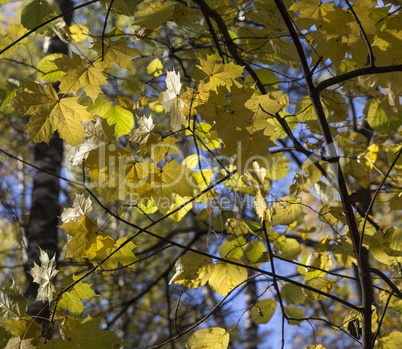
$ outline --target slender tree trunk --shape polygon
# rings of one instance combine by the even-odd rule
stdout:
[[[27,259],[25,267],[26,271],[32,269],[35,263],[39,264],[39,247],[43,250],[47,252],[50,258],[57,254],[58,233],[58,217],[61,215],[59,201],[60,186],[58,177],[37,170],[34,176],[29,221],[25,229],[26,251],[26,255]],[[42,169],[53,173],[59,176],[63,158],[63,143],[56,131],[48,145],[44,143],[36,144],[34,150],[34,157],[35,165]],[[26,274],[25,292],[26,296],[30,298],[30,303],[28,309],[28,313],[32,316],[38,316],[37,321],[44,324],[43,328],[45,332],[47,327],[45,318],[49,318],[49,309],[47,304],[35,301],[38,289],[38,285],[34,283],[31,274]],[[46,46],[46,54],[57,53],[61,53],[68,54],[68,44],[64,42],[58,37],[54,36],[48,42]],[[57,2],[63,13],[74,5],[71,0],[58,0]],[[71,24],[72,13],[64,18],[68,26]]]
[[[256,283],[254,279],[247,281],[245,298],[246,302],[246,308],[250,310],[246,312],[245,327],[245,340],[243,348],[246,349],[258,349],[258,325],[254,323],[251,317],[251,310],[251,306],[257,302],[257,290]],[[251,275],[255,272],[249,271],[249,276],[253,276]]]

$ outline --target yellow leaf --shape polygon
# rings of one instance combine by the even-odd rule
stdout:
[[[110,68],[112,64],[115,63],[121,68],[124,68],[130,71],[133,70],[131,57],[139,57],[140,53],[135,49],[127,45],[125,41],[122,40],[112,41],[111,40],[103,43],[103,65]],[[96,42],[92,48],[97,51],[99,56],[102,54],[102,42]]]
[[[228,294],[233,288],[242,282],[247,279],[247,269],[243,268],[239,266],[223,262],[218,262],[215,266],[212,274],[209,279],[209,284],[214,291],[219,294],[224,296]]]
[[[88,37],[89,31],[89,29],[85,26],[81,24],[75,24],[69,27],[70,35],[69,35],[73,41],[78,42],[80,42],[84,40]]]
[[[200,62],[201,66],[197,66],[209,77],[209,84],[210,90],[218,92],[217,89],[218,86],[224,86],[230,91],[231,86],[234,84],[240,88],[241,86],[235,79],[242,76],[243,71],[243,67],[239,66],[232,62],[225,64],[222,63],[222,58],[217,54],[212,55],[208,55],[206,60],[201,60]]]
[[[232,258],[239,259],[243,256],[244,252],[244,247],[246,243],[246,241],[244,237],[240,236],[238,237],[230,237],[220,246],[219,251],[219,255],[223,258]]]
[[[137,5],[134,16],[135,20],[134,24],[145,27],[146,29],[151,31],[157,28],[172,18],[175,6],[173,2],[169,0],[144,0],[138,5]]]
[[[149,63],[147,67],[147,74],[151,76],[152,77],[156,78],[162,74],[164,66],[161,60],[157,58],[156,58]]]
[[[185,286],[189,288],[196,288],[205,285],[208,281],[214,269],[214,265],[211,258],[197,254],[193,252],[189,252],[179,258],[175,264],[176,272],[170,281],[170,284],[174,283],[179,284]]]
[[[229,334],[223,328],[213,327],[212,328],[204,329],[199,330],[192,334],[188,340],[186,345],[186,349],[227,349],[229,342]]]
[[[320,291],[327,293],[331,293],[334,287],[334,284],[328,279],[320,277],[316,277],[305,281],[305,285],[312,287]],[[326,296],[315,292],[309,289],[303,288],[302,289],[303,293],[309,298],[315,300],[322,300],[322,299],[326,298]]]
[[[66,75],[60,78],[60,92],[65,94],[70,93],[77,93],[78,89],[83,88],[88,96],[93,100],[95,100],[101,92],[100,85],[107,86],[106,76],[102,72],[103,68],[102,66],[103,62],[97,61],[90,63],[84,58],[80,58],[77,54],[73,53],[71,58],[65,55],[60,58],[53,60],[60,70],[66,72]]]
[[[272,221],[274,225],[288,225],[299,219],[303,212],[303,207],[301,199],[294,196],[285,196],[275,202],[272,206]]]
[[[77,103],[78,98],[74,97],[63,98],[59,100],[58,96],[52,85],[44,86],[38,83],[32,82],[25,82],[23,90],[18,91],[16,95],[11,102],[12,107],[19,111],[24,115],[31,115],[30,121],[27,125],[31,139],[36,143],[44,142],[48,143],[53,133],[57,130],[62,138],[70,145],[76,145],[81,143],[85,133],[81,124],[81,121],[91,120],[84,106]]]
[[[355,160],[352,160],[347,163],[345,167],[345,171],[350,175],[356,179],[363,188],[368,188],[370,184],[371,180],[370,176],[368,172],[364,166],[359,162]]]

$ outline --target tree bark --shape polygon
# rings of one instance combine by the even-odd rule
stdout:
[[[35,262],[40,265],[39,256],[39,247],[48,253],[50,259],[55,255],[57,260],[58,227],[58,218],[61,214],[59,200],[60,186],[58,177],[37,170],[34,176],[29,221],[25,229],[26,251],[26,257],[25,270],[28,271],[33,268]],[[57,131],[52,137],[48,145],[44,143],[35,144],[34,149],[34,161],[36,166],[59,176],[63,159],[63,142],[59,137]],[[46,320],[50,314],[48,304],[40,302],[35,302],[38,289],[38,284],[34,283],[31,275],[26,272],[25,292],[25,296],[30,297],[30,301],[27,313],[32,316],[40,316],[36,320],[43,324],[43,331],[47,330],[48,323]],[[54,36],[47,42],[46,54],[59,53],[68,54],[69,51],[67,42],[62,41],[58,36]],[[71,0],[55,0],[62,12],[66,11],[72,8],[73,4]],[[64,18],[67,25],[71,25],[72,13]]]

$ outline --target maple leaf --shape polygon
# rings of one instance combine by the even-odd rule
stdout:
[[[65,55],[60,58],[58,58],[53,61],[58,67],[62,71],[66,72],[66,74],[60,78],[60,92],[65,94],[70,93],[76,94],[79,88],[84,88],[87,95],[94,101],[101,91],[100,86],[108,86],[107,81],[102,71],[104,69],[103,64],[100,60],[92,62],[88,62],[86,59],[80,58],[77,54],[73,53],[71,58]]]
[[[40,256],[39,258],[42,266],[38,266],[34,261],[34,266],[29,272],[33,278],[33,282],[39,284],[38,294],[36,300],[39,301],[43,301],[47,300],[52,301],[55,288],[51,281],[57,274],[59,272],[56,268],[56,260],[54,255],[49,261],[49,257],[46,252],[39,248],[40,252]]]
[[[45,86],[35,82],[26,82],[23,87],[11,101],[11,105],[23,115],[31,115],[30,121],[27,125],[31,139],[37,143],[44,142],[49,143],[51,136],[57,130],[62,138],[70,145],[75,145],[80,144],[85,133],[80,122],[90,120],[90,116],[82,105],[77,103],[78,98],[72,97],[59,99],[58,94],[51,85]]]
[[[13,281],[11,286],[8,290],[0,286],[0,323],[9,319],[18,319],[24,317],[26,313],[28,302],[24,297],[22,289]]]
[[[329,21],[323,17],[329,12],[334,11],[331,4],[323,4],[318,0],[305,0],[293,4],[289,9],[296,12],[300,13],[296,21],[297,24],[300,29],[310,29],[314,25],[319,29],[323,23]]]
[[[137,124],[138,126],[139,127],[131,131],[130,136],[130,140],[133,142],[137,142],[141,144],[141,145],[146,143],[148,139],[151,132],[155,126],[152,119],[151,114],[148,118],[144,116],[139,118]]]
[[[118,41],[97,42],[93,45],[92,49],[98,52],[99,57],[102,53],[102,43],[103,45],[103,62],[106,67],[110,67],[115,62],[120,68],[124,68],[132,72],[132,61],[129,57],[139,57],[140,53],[136,49],[129,47],[125,41],[121,40],[116,40]]]
[[[103,246],[98,242],[104,234],[98,233],[97,225],[96,221],[91,220],[88,216],[81,215],[79,221],[69,221],[68,223],[64,223],[60,228],[64,230],[71,237],[67,243],[68,248],[66,255],[67,258],[75,258],[73,257],[82,258],[87,258],[91,260],[96,256],[96,251]]]
[[[152,188],[153,193],[159,198],[164,198],[173,203],[172,199],[172,193],[178,193],[181,197],[188,196],[193,196],[193,187],[189,181],[190,173],[187,167],[182,165],[178,165],[177,159],[170,162],[165,163],[162,168],[156,167],[154,169]],[[169,209],[170,205],[167,207],[163,207],[163,212],[165,212]],[[163,204],[162,200],[155,200],[156,202],[160,202]]]
[[[209,76],[210,89],[217,92],[217,86],[225,86],[230,92],[230,87],[234,84],[240,88],[241,84],[235,80],[242,76],[243,71],[243,67],[239,66],[232,62],[223,65],[221,57],[217,54],[212,55],[208,55],[206,60],[201,60],[200,62],[201,66],[197,66],[206,74]]]
[[[61,323],[61,327],[60,331],[62,335],[61,342],[60,339],[53,340],[49,344],[55,344],[54,347],[64,347],[68,342],[74,348],[117,348],[126,345],[118,339],[113,331],[101,330],[101,317],[92,318],[88,316],[87,318],[80,323],[74,317],[67,316]]]
[[[98,149],[106,145],[111,143],[113,136],[114,131],[112,127],[108,125],[106,120],[102,121],[101,117],[96,117],[96,123],[90,121],[86,121],[82,123],[83,128],[85,132],[88,136],[82,143],[78,145],[72,153],[70,160],[73,165],[82,165],[83,161],[88,157],[91,151]]]
[[[61,217],[60,217],[63,223],[67,223],[71,220],[77,221],[79,220],[81,215],[85,215],[89,214],[92,210],[92,202],[90,197],[85,198],[85,194],[76,194],[76,195],[75,199],[73,203],[73,207],[64,209],[62,214]]]
[[[117,268],[119,263],[123,266],[127,266],[133,269],[135,268],[135,263],[138,259],[132,251],[137,246],[130,241],[119,250],[115,253],[106,261],[102,265],[105,273],[113,272],[113,270]],[[101,240],[102,247],[98,250],[93,264],[96,265],[127,240],[127,236],[116,241],[109,237],[110,236],[106,236]]]
[[[182,111],[185,104],[180,98],[179,96],[181,88],[180,76],[180,72],[176,73],[174,69],[172,71],[168,71],[166,79],[167,91],[162,93],[162,99],[161,103],[165,109],[165,111],[171,113],[171,122],[172,130],[175,132],[181,129],[183,124],[186,122],[186,117]]]
[[[71,289],[64,293],[60,299],[58,305],[62,309],[67,308],[71,314],[76,316],[81,315],[85,307],[81,300],[83,299],[85,300],[98,295],[91,289],[91,285],[84,283],[81,281]],[[73,275],[72,278],[64,278],[62,282],[62,286],[63,288],[68,286],[79,278]]]

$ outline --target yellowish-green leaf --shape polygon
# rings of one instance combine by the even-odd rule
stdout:
[[[21,318],[25,316],[28,304],[28,300],[24,297],[22,289],[13,281],[11,287],[6,289],[0,285],[0,323],[9,319],[17,319]]]
[[[39,69],[38,76],[38,80],[41,80],[47,83],[53,83],[59,80],[59,78],[65,75],[65,72],[59,70],[57,66],[53,61],[54,60],[58,58],[61,58],[62,54],[56,54],[51,54],[46,56],[40,60],[37,66],[38,71]]]
[[[45,0],[32,0],[28,5],[23,8],[21,15],[21,23],[26,29],[31,30],[40,25],[48,19],[55,15],[55,11],[53,7]]]
[[[236,286],[247,279],[247,269],[239,266],[223,262],[219,262],[215,264],[213,272],[209,279],[209,284],[214,291],[219,294],[225,296]],[[235,260],[233,260],[239,262],[241,261]]]
[[[36,323],[32,317],[28,316],[20,319],[10,319],[2,322],[1,325],[9,332],[15,337],[28,338],[33,338],[41,336],[42,329],[40,325]]]
[[[17,92],[16,97],[11,101],[11,105],[23,115],[31,115],[30,121],[27,125],[31,139],[37,143],[44,142],[48,143],[53,133],[57,130],[62,138],[70,145],[75,145],[80,144],[85,133],[80,122],[90,119],[89,115],[83,106],[77,103],[78,98],[74,97],[63,98],[59,100],[58,96],[52,85],[44,86],[38,83],[32,82],[26,82],[23,90]]]
[[[399,349],[402,342],[402,332],[396,331],[392,331],[394,332],[389,332],[384,334],[379,338],[377,339],[377,343],[375,347],[377,349]]]
[[[153,30],[157,28],[169,20],[172,19],[175,6],[173,2],[169,0],[144,0],[136,7],[135,14],[135,20],[134,24],[144,27],[148,30]]]
[[[289,304],[295,304],[295,305],[304,303],[306,298],[304,294],[301,291],[301,287],[298,286],[290,283],[288,283],[282,287],[281,292],[281,297]]]
[[[85,307],[81,300],[87,300],[92,297],[97,296],[95,292],[91,289],[91,285],[90,285],[81,281],[71,289],[65,292],[59,300],[58,307],[62,309],[67,308],[72,315],[77,316],[81,315]],[[62,287],[66,287],[68,286],[79,278],[78,276],[74,276],[71,278],[64,278],[62,282]]]
[[[303,212],[303,207],[301,198],[293,196],[285,196],[275,202],[272,206],[272,219],[273,225],[288,225],[299,219]]]
[[[205,285],[209,279],[214,269],[214,265],[211,258],[197,254],[193,252],[189,252],[179,258],[175,264],[176,272],[170,281],[169,284],[175,283],[183,285],[189,288],[194,288]]]
[[[269,321],[272,317],[275,311],[278,302],[273,299],[269,298],[270,299],[265,299],[256,303],[251,309],[251,317],[254,323],[258,325],[259,324],[264,324],[269,322]]]
[[[227,333],[225,329],[216,327],[204,329],[199,330],[192,334],[188,340],[186,345],[186,349],[226,349],[229,344],[229,333]]]
[[[240,259],[243,255],[246,242],[245,238],[241,236],[237,237],[230,237],[221,245],[219,249],[219,253],[222,258],[231,258]]]
[[[356,179],[363,188],[367,188],[370,184],[371,180],[370,176],[366,168],[359,162],[355,160],[351,160],[346,164],[345,169],[345,171],[350,175]]]
[[[263,255],[267,252],[265,244],[261,241],[248,241],[250,242],[246,243],[243,249],[244,250],[244,254],[241,259],[246,264],[255,266],[259,266],[263,261],[259,263],[259,259],[264,256]]]
[[[71,58],[65,55],[60,58],[54,60],[54,63],[63,71],[67,74],[60,78],[60,92],[65,94],[70,93],[76,93],[80,88],[84,88],[87,95],[93,100],[95,100],[101,92],[101,85],[108,86],[106,76],[102,73],[104,63],[99,60],[91,63],[87,59],[82,58],[73,52]]]
[[[152,60],[147,67],[147,74],[155,78],[159,76],[163,73],[164,66],[161,60],[157,58],[153,60]]]
[[[290,325],[299,325],[303,318],[304,319],[305,318],[305,314],[303,310],[304,309],[298,308],[295,306],[286,306],[288,307],[284,307],[284,310],[289,319],[288,321]]]
[[[306,281],[305,280],[305,285],[312,287],[320,291],[327,293],[331,293],[334,287],[334,284],[328,279],[320,277],[315,277],[317,278],[310,279]],[[313,291],[309,289],[303,288],[302,290],[305,295],[309,298],[315,300],[320,300],[326,298],[326,296]]]
[[[118,106],[111,106],[107,112],[102,117],[106,119],[109,125],[115,125],[115,134],[117,138],[127,134],[131,131],[134,126],[134,117],[132,112],[117,105]]]
[[[350,268],[353,264],[357,264],[357,263],[353,249],[353,247],[351,243],[344,240],[340,240],[333,248],[332,252],[337,263],[346,268]]]
[[[305,263],[308,267],[305,268],[305,280],[311,279],[324,276],[326,273],[323,271],[315,269],[316,268],[322,269],[325,270],[329,270],[332,265],[331,257],[330,256],[328,252],[316,252],[309,254],[309,255]]]
[[[212,55],[208,55],[206,60],[201,60],[200,62],[201,66],[197,66],[209,77],[209,86],[210,90],[218,92],[217,88],[220,86],[224,86],[230,91],[232,85],[235,84],[240,88],[242,86],[235,80],[242,76],[243,71],[243,67],[239,66],[232,62],[225,64],[222,63],[222,58],[217,54]]]
[[[132,61],[130,57],[139,57],[140,53],[135,49],[127,45],[125,41],[122,40],[112,41],[111,40],[107,42],[103,42],[103,60],[102,64],[106,67],[111,67],[112,63],[116,63],[120,68],[124,68],[130,71],[133,71],[133,66]],[[100,57],[102,54],[102,42],[96,42],[92,48],[99,53],[98,54]]]

